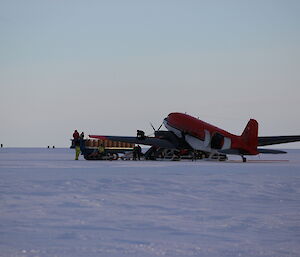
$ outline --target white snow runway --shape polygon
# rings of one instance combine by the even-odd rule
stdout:
[[[144,161],[139,162],[127,161],[74,161],[74,151],[69,149],[26,149],[9,148],[0,150],[0,257],[40,256],[44,257],[65,256],[69,257],[110,256],[146,257],[151,256],[214,256],[218,257],[253,256],[283,257],[300,255],[300,150],[290,150],[288,155],[265,156],[264,159],[289,160],[277,162],[216,162],[198,161],[164,162]],[[252,160],[260,160],[257,156]]]

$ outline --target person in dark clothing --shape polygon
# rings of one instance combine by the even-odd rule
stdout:
[[[75,149],[75,160],[79,160],[78,159],[80,152],[80,142],[79,138],[80,138],[79,134],[77,130],[75,130],[73,134],[73,137]]]
[[[137,156],[137,149],[136,145],[133,149],[132,154],[133,152],[133,160],[136,160]]]
[[[142,153],[141,149],[142,148],[138,145],[134,147],[133,150],[133,160],[140,160],[141,154]]]
[[[137,130],[137,138],[143,140],[147,137],[145,137],[145,132],[141,130]]]
[[[75,130],[73,134],[73,136],[74,142],[78,140],[80,136],[77,130]]]
[[[81,140],[85,139],[84,138],[84,132],[81,132],[80,137]]]
[[[135,148],[137,148],[136,151],[137,155],[137,159],[140,160],[141,155],[142,151],[140,145],[139,145]]]

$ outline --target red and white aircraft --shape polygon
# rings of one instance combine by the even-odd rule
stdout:
[[[285,151],[258,148],[259,146],[263,146],[300,141],[300,135],[292,136],[280,136],[258,137],[258,123],[255,119],[250,119],[241,136],[232,134],[224,130],[186,114],[180,113],[171,113],[164,119],[163,123],[168,131],[162,131],[158,129],[154,134],[154,137],[147,137],[142,134],[144,133],[139,133],[137,137],[110,136],[90,135],[91,138],[106,139],[124,142],[147,145],[151,145],[150,151],[151,153],[151,149],[156,152],[160,149],[186,150],[205,154],[207,156],[232,154],[241,156],[244,162],[246,161],[245,155],[256,155],[262,153],[276,154],[287,153]]]

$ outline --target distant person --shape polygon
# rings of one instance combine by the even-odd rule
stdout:
[[[81,132],[80,137],[81,140],[85,139],[84,138],[84,132]]]
[[[133,160],[136,160],[137,158],[137,148],[138,147],[134,146],[133,150],[132,154],[133,152]]]
[[[75,142],[75,160],[79,160],[78,159],[80,152],[80,141],[77,139]]]
[[[80,139],[79,141],[80,136],[77,130],[75,130],[73,134],[73,139],[75,150],[75,160],[79,160],[78,159],[80,152]]]
[[[52,147],[55,148],[55,146]]]
[[[98,148],[99,153],[102,155],[104,153],[105,149],[105,148],[103,144],[102,142]]]
[[[142,150],[141,152],[141,147],[138,145],[134,147],[133,150],[133,160],[140,160],[141,154]]]
[[[137,138],[143,140],[145,139],[145,132],[141,130],[137,130]]]
[[[80,143],[80,148],[83,147],[84,143],[84,132],[81,132],[79,139]]]
[[[1,144],[1,148],[3,148],[3,144]]]
[[[73,144],[75,147],[76,142],[79,141],[80,136],[78,131],[76,129],[73,134]]]
[[[101,143],[98,148],[93,151],[89,156],[90,157],[100,158],[101,157],[104,155],[105,149],[104,145]]]
[[[73,134],[74,144],[75,142],[75,141],[79,140],[79,138],[80,136],[78,131],[76,129]]]
[[[140,146],[139,144],[136,148],[136,152],[137,158],[139,161],[141,156],[142,150]]]

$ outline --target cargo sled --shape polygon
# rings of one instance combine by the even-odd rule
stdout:
[[[135,144],[107,140],[95,139],[80,139],[80,145],[81,155],[83,155],[86,160],[118,160],[120,154],[125,154],[129,152],[132,152],[135,146]],[[72,141],[70,148],[75,148],[74,140],[72,138],[71,143]],[[104,151],[103,152],[98,148],[102,145],[104,147]]]

